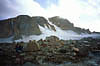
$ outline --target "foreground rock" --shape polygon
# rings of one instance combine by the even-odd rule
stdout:
[[[18,43],[11,43],[7,44],[9,43],[0,44],[0,65],[5,66],[9,65],[10,66],[18,66],[22,65],[24,66],[28,65],[32,66],[30,65],[35,65],[39,66],[44,65],[44,66],[48,64],[46,63],[51,63],[51,65],[54,64],[54,65],[57,64],[64,64],[68,62],[70,62],[73,66],[73,64],[77,66],[77,65],[82,66],[78,64],[85,62],[84,63],[83,65],[87,66],[92,64],[88,63],[95,57],[92,55],[90,55],[90,53],[95,54],[100,52],[95,50],[100,50],[100,46],[99,48],[100,43],[100,39],[86,38],[79,40],[60,40],[58,37],[54,36],[50,36],[52,37],[48,37],[44,40],[34,41],[34,40],[27,43],[22,42]],[[23,46],[23,51],[19,53],[17,52],[16,51],[15,46],[18,44]],[[97,60],[96,63],[98,64],[99,60]]]
[[[26,50],[24,51],[28,51],[31,52],[40,50],[40,46],[39,45],[35,40],[33,41],[30,40],[26,47]]]

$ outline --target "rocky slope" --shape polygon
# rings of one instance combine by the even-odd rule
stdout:
[[[53,25],[50,25],[44,17],[32,17],[25,15],[21,15],[19,16],[18,17],[5,20],[0,21],[0,38],[7,38],[11,36],[14,36],[14,39],[17,39],[22,37],[22,35],[28,36],[31,35],[40,35],[41,33],[41,32],[38,25],[43,26],[41,27],[45,27],[45,24],[48,28],[49,26],[53,28],[51,29],[55,31],[55,29]]]
[[[27,15],[21,15],[14,18],[12,18],[5,20],[1,20],[0,23],[0,38],[7,38],[13,36],[14,36],[14,39],[17,39],[22,38],[23,34],[25,36],[35,35],[39,35],[43,33],[41,31],[39,27],[40,26],[41,26],[45,28],[45,26],[49,29],[54,30],[52,31],[56,31],[55,27],[53,26],[55,25],[49,24],[48,20],[43,17],[39,16],[33,17],[31,17]],[[49,18],[50,23],[51,22],[62,29],[63,30],[72,30],[77,33],[79,34],[84,33],[92,33],[88,30],[82,29],[77,27],[73,27],[75,26],[66,19],[61,18],[57,16],[55,17]]]
[[[11,22],[9,22],[9,18],[8,20],[0,21],[0,38],[3,38],[10,37],[12,34],[13,33],[12,28]]]
[[[86,38],[79,40],[60,40],[58,37],[54,36],[50,36],[52,37],[48,37],[44,40],[40,39],[42,40],[37,41],[33,40],[28,42],[28,43],[21,42],[7,43],[0,43],[0,66],[100,66],[100,36],[99,39],[87,38]],[[18,48],[22,47],[23,47],[22,49],[18,49]],[[20,47],[16,47],[16,46],[20,46]],[[18,50],[20,51],[17,51]]]
[[[72,24],[69,20],[62,18],[58,17],[60,16],[54,16],[56,17],[49,18],[49,22],[50,21],[54,24],[59,27],[63,30],[71,30],[79,34],[84,33],[92,33],[88,30],[90,29],[84,29],[77,27],[75,27],[73,23]]]

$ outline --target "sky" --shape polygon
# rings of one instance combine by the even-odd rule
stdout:
[[[90,29],[91,31],[95,31],[100,32],[100,0],[1,0],[0,3],[0,20],[10,18],[15,17],[19,15],[23,15],[38,16],[51,17],[55,16],[59,16],[67,19],[71,22],[74,23],[75,26],[83,28]]]

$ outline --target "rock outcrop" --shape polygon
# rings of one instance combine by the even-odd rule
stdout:
[[[1,21],[0,22],[0,38],[4,38],[9,37],[13,34],[12,27],[12,23],[10,21],[9,23],[10,19],[7,20]]]
[[[54,16],[56,17],[49,18],[50,23],[51,22],[62,29],[63,30],[71,30],[78,33],[78,34],[85,33],[91,33],[89,29],[84,29],[77,27],[75,27],[73,23],[72,23],[68,20],[60,17],[58,16]]]
[[[21,15],[14,18],[12,18],[5,20],[1,20],[0,23],[0,38],[7,38],[13,36],[14,38],[13,37],[14,41],[16,39],[22,38],[22,36],[38,35],[42,34],[42,33],[39,27],[40,26],[45,28],[46,27],[51,30],[56,31],[55,27],[53,26],[55,25],[49,24],[49,23],[47,19],[41,16],[29,17],[31,16],[25,15]],[[85,29],[82,29],[78,27],[74,27],[73,23],[69,23],[71,22],[66,19],[61,18],[57,16],[55,17],[49,18],[50,23],[51,22],[62,29],[63,30],[71,30],[79,34],[84,33],[91,33],[88,28],[86,31]]]
[[[14,34],[15,38],[15,39],[19,38],[23,35],[27,36],[32,35],[40,35],[41,33],[41,32],[38,26],[33,20],[30,16],[24,15],[20,15],[22,16],[18,16],[18,17],[14,19],[16,20],[12,22],[15,22],[15,26],[14,24],[15,30],[14,28],[15,32],[14,30],[15,36]]]
[[[19,15],[21,16],[17,16],[17,17],[5,20],[1,20],[0,23],[0,38],[7,38],[11,36],[14,36],[14,39],[18,39],[23,37],[22,36],[26,35],[24,36],[36,35],[40,35],[41,33],[40,28],[39,30],[39,25],[43,27],[47,26],[49,29],[51,26],[52,30],[56,31],[56,30],[53,25],[50,25],[47,20],[43,17],[38,16],[36,17],[32,17],[25,15]]]

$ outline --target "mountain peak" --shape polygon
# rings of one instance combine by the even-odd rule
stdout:
[[[27,15],[20,15],[14,18],[12,18],[5,20],[0,21],[0,31],[1,29],[0,34],[0,38],[6,38],[10,36],[14,36],[14,39],[18,39],[22,37],[24,34],[24,36],[37,35],[41,35],[42,34],[42,30],[41,32],[39,25],[40,26],[44,28],[47,28],[48,30],[55,31],[55,33],[57,29],[54,27],[56,26],[62,29],[63,30],[68,31],[66,30],[71,30],[79,34],[84,33],[92,33],[88,30],[82,29],[78,27],[74,27],[74,24],[69,21],[69,20],[62,18],[58,16],[52,17],[47,20],[47,19],[41,16],[37,16],[31,17]],[[51,22],[53,24],[50,24]],[[50,23],[49,22],[50,20]]]

